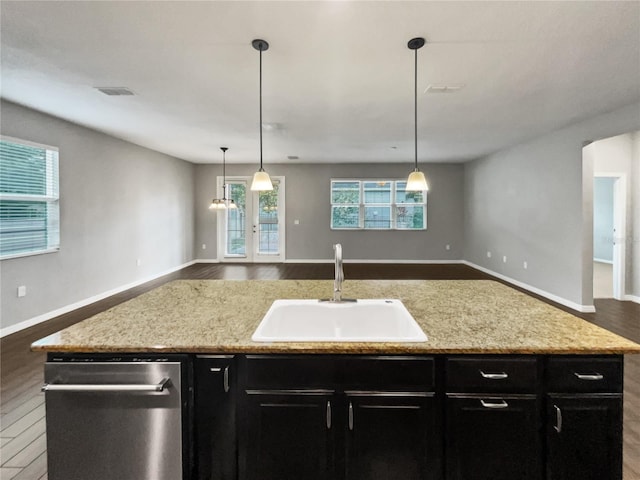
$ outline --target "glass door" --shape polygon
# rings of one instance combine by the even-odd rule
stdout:
[[[271,177],[275,188],[271,191],[259,192],[252,192],[249,188],[251,177],[227,177],[228,197],[234,200],[238,208],[224,210],[222,215],[218,216],[219,239],[218,243],[219,249],[218,256],[222,262],[283,262],[285,257],[284,211],[285,213],[284,177]]]

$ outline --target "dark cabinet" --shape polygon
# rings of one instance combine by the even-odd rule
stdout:
[[[549,393],[546,398],[547,472],[547,480],[622,480],[622,415],[623,411],[622,390],[622,357],[592,358],[566,358],[559,357],[549,359]]]
[[[196,479],[201,480],[235,480],[237,476],[236,405],[237,396],[236,392],[237,376],[237,370],[234,356],[214,355],[210,356],[197,356],[194,363],[194,377],[195,389],[194,394],[196,419],[194,427],[196,447],[195,463]]]
[[[480,396],[448,395],[446,402],[446,422],[445,447],[447,454],[446,470],[448,480],[538,480],[542,478],[540,422],[539,400],[534,395],[520,396]]]
[[[246,441],[243,451],[241,478],[253,480],[327,480],[333,478],[333,445],[332,404],[334,396],[332,391],[288,391],[272,392],[248,391],[243,414],[246,420]]]
[[[439,460],[442,454],[438,449],[436,422],[437,411],[433,393],[413,392],[395,393],[370,393],[364,392],[352,393],[346,392],[347,426],[345,449],[345,479],[350,480],[386,480],[394,478],[406,480],[434,480],[439,478]]]
[[[194,363],[195,421],[195,480],[205,480],[414,480],[622,480],[622,356],[543,355],[287,355],[283,354],[196,356]]]
[[[337,480],[380,480],[392,478],[407,480],[438,480],[441,476],[440,431],[437,427],[438,410],[433,389],[434,359],[386,356],[367,357],[321,356],[246,356],[244,367],[242,421],[240,476],[241,480]],[[384,385],[392,385],[394,390],[384,390]]]
[[[446,403],[445,414],[446,480],[541,480],[543,472],[542,463],[542,439],[540,431],[541,419],[540,397],[537,393],[540,366],[536,358],[512,357],[457,356],[447,358],[445,364]]]

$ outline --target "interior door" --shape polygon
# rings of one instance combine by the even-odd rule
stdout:
[[[219,245],[218,258],[223,262],[282,262],[285,258],[285,189],[284,177],[271,177],[275,188],[271,191],[254,192],[249,189],[251,177],[227,177],[227,183],[228,187],[227,192],[230,199],[234,200],[237,208],[224,210],[224,214],[218,216]],[[221,183],[219,187],[221,192]]]

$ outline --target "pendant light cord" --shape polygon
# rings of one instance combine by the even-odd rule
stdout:
[[[260,126],[259,124],[260,138],[260,170],[258,171],[263,171],[263,144],[262,146],[263,141],[262,136],[263,136],[262,127],[262,47],[259,51],[259,112],[259,118]]]
[[[415,49],[414,52],[415,53],[414,58],[414,141],[415,163],[415,171],[418,171],[417,152],[417,49]]]

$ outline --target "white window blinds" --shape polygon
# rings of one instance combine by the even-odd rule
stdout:
[[[0,137],[0,255],[2,259],[39,253],[45,253],[59,249],[59,189],[58,166],[58,148],[46,146],[6,137]]]

